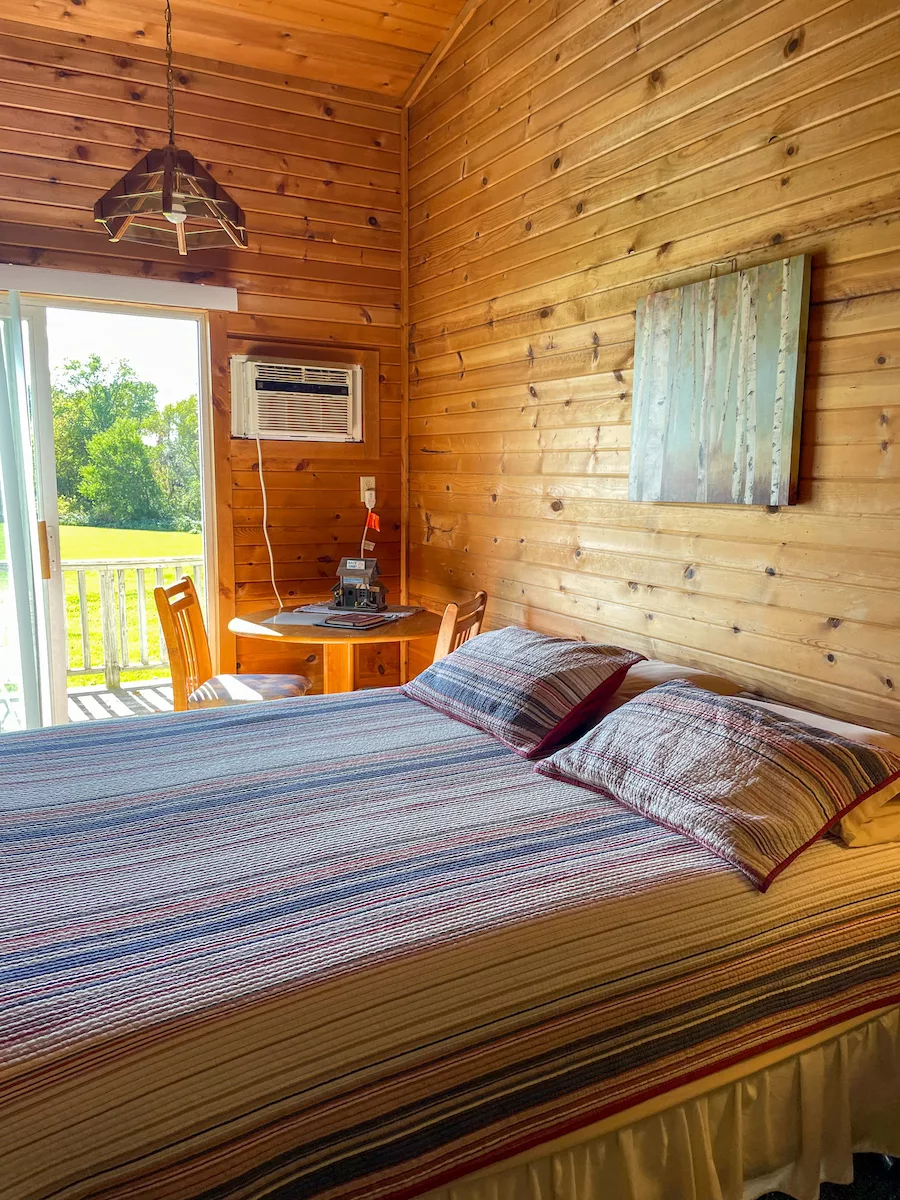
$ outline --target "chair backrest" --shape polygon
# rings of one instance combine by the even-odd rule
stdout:
[[[154,595],[171,668],[174,706],[175,711],[185,711],[188,706],[188,696],[212,676],[212,667],[208,640],[198,596],[192,579],[185,576],[169,587],[156,587]]]
[[[451,603],[446,606],[437,638],[433,662],[437,662],[457,648],[466,641],[480,632],[484,617],[487,595],[484,591],[479,591],[472,600],[459,604]]]

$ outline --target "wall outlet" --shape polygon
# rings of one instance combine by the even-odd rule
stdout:
[[[372,476],[360,476],[360,497],[361,503],[366,503],[366,491],[374,491],[376,487],[376,479]]]

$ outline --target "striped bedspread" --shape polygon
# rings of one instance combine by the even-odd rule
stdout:
[[[802,856],[765,896],[703,849],[579,788],[542,777],[500,743],[388,689],[18,735],[0,738],[0,907],[0,1195],[6,1200],[237,1198],[405,1197],[753,1053],[900,997],[900,845],[850,850],[826,840]]]

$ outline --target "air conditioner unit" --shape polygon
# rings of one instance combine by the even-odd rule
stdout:
[[[232,405],[232,435],[239,438],[335,442],[362,442],[362,368],[358,365],[233,355],[231,361]]]

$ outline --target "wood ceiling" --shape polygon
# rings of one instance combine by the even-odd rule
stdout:
[[[172,0],[175,56],[192,56],[368,91],[389,98],[401,98],[449,29],[464,0]],[[162,48],[165,43],[164,0],[19,0],[15,20],[69,33],[114,40],[136,46]]]

